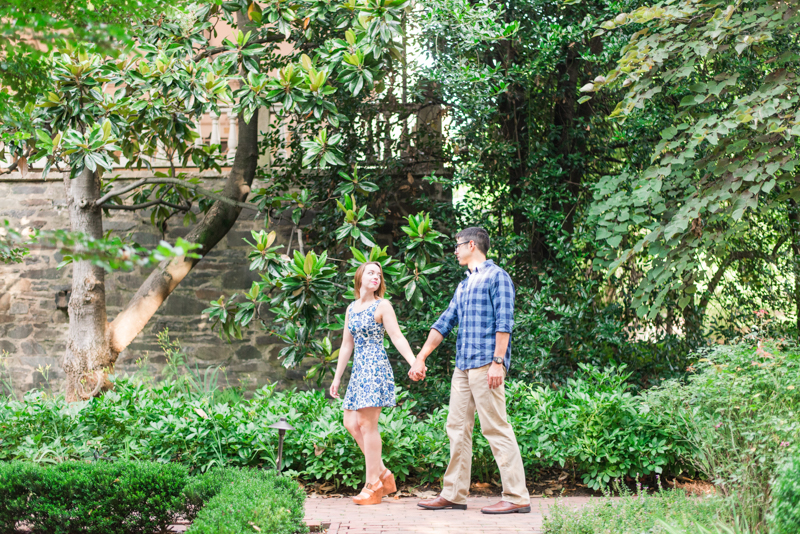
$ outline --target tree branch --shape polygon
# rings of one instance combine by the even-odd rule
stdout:
[[[226,203],[242,209],[247,209],[255,211],[260,211],[255,205],[239,201],[213,192],[193,183],[177,178],[145,178],[123,187],[116,191],[111,191],[99,199],[95,204],[101,206],[109,200],[114,197],[147,184],[168,184],[179,185],[193,190],[211,199]]]
[[[157,205],[162,205],[181,211],[188,211],[192,206],[182,206],[158,199],[139,204],[131,205],[107,204],[103,204],[99,206],[103,209],[112,210],[126,210],[131,211],[148,208]]]
[[[201,245],[200,254],[205,255],[229,232],[236,222],[242,209],[257,209],[251,204],[245,203],[255,176],[259,156],[258,143],[258,109],[247,124],[239,114],[239,146],[221,196],[215,194],[208,196],[217,200],[205,214],[202,220],[194,226],[185,239]],[[139,288],[126,307],[108,326],[107,334],[113,361],[134,340],[161,305],[201,259],[184,257],[163,261]],[[257,29],[240,11],[237,15],[238,28],[245,32]],[[157,182],[190,186],[184,180],[162,178]]]
[[[21,156],[17,157],[10,165],[9,167],[0,170],[0,175],[5,174],[9,174],[15,171],[19,166],[19,162],[23,159],[27,161],[27,159],[31,154],[33,150],[32,148],[27,148]]]
[[[247,45],[255,44],[278,43],[286,40],[283,34],[269,34],[267,37],[248,42]],[[199,53],[194,57],[193,61],[198,61],[202,59],[230,49],[224,46],[218,46],[220,47],[209,48],[204,51]]]

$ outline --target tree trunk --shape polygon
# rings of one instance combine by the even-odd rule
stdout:
[[[72,295],[69,305],[70,324],[67,348],[62,366],[67,376],[67,401],[74,401],[89,398],[111,386],[107,378],[119,355],[139,334],[164,301],[200,260],[182,257],[163,262],[155,269],[133,297],[127,306],[111,323],[107,322],[103,268],[94,267],[88,262],[76,262],[73,267]],[[65,181],[72,230],[83,232],[97,238],[102,237],[102,212],[94,202],[100,198],[101,184],[98,174],[86,171],[74,179]],[[226,197],[242,202],[246,199],[256,172],[258,157],[258,110],[247,125],[239,114],[239,143],[233,164],[222,193]],[[241,208],[217,201],[186,237],[187,241],[202,245],[198,253],[204,256],[225,236],[237,221]],[[238,27],[246,32],[252,24],[246,16],[238,13]]]
[[[794,200],[790,200],[789,209],[789,214],[791,238],[790,239],[793,256],[794,294],[794,299],[796,307],[796,321],[797,335],[800,336],[800,208]]]
[[[92,265],[90,261],[77,261],[73,263],[72,280],[72,292],[68,307],[69,313],[69,327],[67,343],[62,366],[66,374],[66,398],[71,402],[88,398],[98,393],[107,384],[106,375],[114,367],[106,334],[107,330],[107,319],[103,268]],[[84,233],[98,239],[102,237],[102,211],[94,203],[100,196],[101,189],[100,178],[97,173],[85,170],[73,179],[65,178],[65,189],[69,212],[71,230]]]

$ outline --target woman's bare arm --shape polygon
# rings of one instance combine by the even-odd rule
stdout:
[[[376,315],[376,320],[381,319],[386,331],[395,347],[411,366],[416,359],[412,350],[408,342],[402,333],[399,326],[396,315],[392,306],[387,300],[383,300],[378,307]]]

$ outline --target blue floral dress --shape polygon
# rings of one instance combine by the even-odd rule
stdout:
[[[383,346],[384,325],[375,321],[374,313],[381,300],[379,298],[374,304],[359,312],[354,311],[355,303],[350,304],[348,327],[354,339],[354,362],[343,405],[344,409],[355,410],[367,407],[392,407],[396,405],[394,377],[391,366]]]

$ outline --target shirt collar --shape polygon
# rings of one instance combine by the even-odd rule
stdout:
[[[474,272],[481,272],[494,265],[494,261],[490,259],[488,259],[477,266],[475,267]],[[467,277],[474,273],[468,269],[465,273]]]

